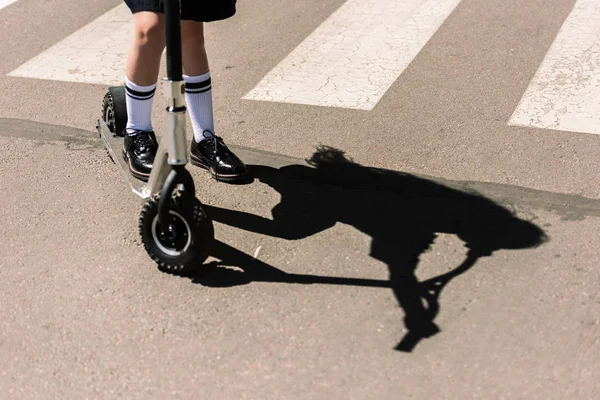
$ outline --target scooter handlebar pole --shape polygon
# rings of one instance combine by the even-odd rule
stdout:
[[[167,56],[166,54],[167,74],[167,79],[171,81],[182,81],[182,53],[181,46],[180,7],[180,0],[164,0],[165,18],[166,38]]]
[[[187,144],[185,128],[185,83],[183,82],[182,69],[181,33],[180,20],[180,0],[162,0],[164,5],[167,53],[166,57],[167,75],[164,81],[164,93],[167,100],[167,117],[165,133],[161,139],[152,170],[144,193],[150,196],[162,191],[164,183],[174,166],[184,166],[188,161]],[[163,210],[159,207],[159,213],[164,216],[160,220],[165,221]]]

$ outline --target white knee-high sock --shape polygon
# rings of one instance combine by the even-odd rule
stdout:
[[[151,118],[152,106],[157,83],[147,86],[140,86],[130,81],[126,78],[126,94],[127,115],[128,119],[126,127],[128,129],[133,129],[145,131],[153,131]]]
[[[210,71],[204,74],[196,76],[183,76],[186,84],[186,88],[185,92],[188,109],[193,128],[195,141],[198,142],[206,138],[214,135],[213,103],[212,102],[212,89],[210,75]]]

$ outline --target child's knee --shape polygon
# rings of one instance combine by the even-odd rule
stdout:
[[[135,25],[135,41],[139,46],[154,47],[161,52],[164,47],[165,37],[164,22],[157,17],[151,16],[147,17],[136,18]]]

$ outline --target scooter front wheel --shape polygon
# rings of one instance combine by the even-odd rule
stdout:
[[[192,269],[200,267],[209,255],[210,246],[214,239],[214,228],[212,222],[206,214],[200,201],[192,194],[184,190],[175,189],[169,202],[168,226],[164,227],[160,226],[158,212],[159,208],[160,194],[155,195],[147,199],[140,215],[139,224],[141,239],[148,254],[157,264],[159,269],[165,272],[175,274],[188,274]]]

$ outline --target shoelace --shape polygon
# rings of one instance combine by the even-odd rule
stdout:
[[[148,150],[152,147],[156,146],[156,144],[153,139],[151,135],[143,135],[138,138],[137,138],[136,142],[138,149],[140,152],[144,152]]]
[[[133,145],[135,148],[135,152],[139,154],[143,153],[150,149],[152,146],[156,147],[156,143],[155,140],[151,134],[140,134],[143,132],[139,131],[130,142],[126,150],[129,151]]]
[[[211,131],[207,130],[203,132],[204,140],[208,144],[211,146],[211,151],[216,155],[218,154],[218,150],[221,148],[222,150],[226,150],[228,149],[224,142],[222,138],[213,134]],[[205,133],[205,132],[209,132],[210,134],[208,137]]]

